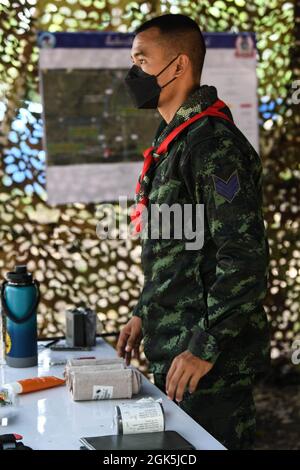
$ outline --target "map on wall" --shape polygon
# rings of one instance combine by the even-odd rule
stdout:
[[[126,196],[133,200],[135,185],[143,163],[142,151],[151,144],[161,119],[157,110],[145,110],[135,109],[124,85],[124,78],[131,65],[130,52],[133,35],[125,33],[90,32],[70,33],[60,33],[38,32],[40,83],[43,106],[44,134],[44,145],[47,157],[47,170],[46,174],[48,202],[52,204],[83,202],[117,201],[119,196]],[[254,147],[258,147],[257,101],[256,94],[256,59],[255,38],[253,34],[240,34],[206,33],[205,37],[207,51],[201,83],[217,86],[219,95],[230,107],[237,125],[246,135]]]

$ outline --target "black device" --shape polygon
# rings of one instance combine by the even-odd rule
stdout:
[[[94,311],[89,308],[81,307],[76,308],[72,309],[66,311],[66,345],[71,348],[82,347],[90,347],[95,346],[96,342],[96,320],[97,320],[95,311]]]
[[[195,447],[175,431],[168,430],[168,431],[134,434],[129,434],[89,437],[81,438],[80,441],[88,450],[195,450]]]
[[[27,446],[26,446],[21,442],[22,436],[15,434],[3,434],[1,435],[0,436],[0,450],[31,450],[33,449]]]

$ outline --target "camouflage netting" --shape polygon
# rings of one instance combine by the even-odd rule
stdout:
[[[266,308],[272,323],[273,339],[273,358],[290,349],[292,341],[299,332],[300,249],[298,208],[299,202],[299,168],[297,164],[297,144],[299,147],[299,105],[292,103],[293,83],[299,76],[299,59],[296,55],[295,24],[296,1],[265,0],[217,0],[161,0],[142,1],[104,0],[63,0],[59,1],[31,0],[0,0],[0,76],[1,163],[0,170],[0,263],[1,277],[17,263],[26,263],[41,283],[42,300],[39,311],[39,336],[60,335],[63,331],[63,312],[68,307],[86,302],[97,310],[107,332],[117,332],[126,321],[129,313],[137,300],[142,279],[139,245],[131,241],[119,240],[101,241],[95,236],[99,205],[71,204],[54,208],[47,206],[45,190],[45,154],[42,147],[43,127],[39,94],[37,30],[54,32],[63,31],[98,30],[131,31],[147,18],[166,12],[187,14],[196,19],[204,31],[255,31],[257,35],[259,58],[258,64],[260,117],[260,146],[265,168],[265,215],[272,253],[269,297],[266,301]],[[141,368],[146,371],[147,366],[143,355]]]

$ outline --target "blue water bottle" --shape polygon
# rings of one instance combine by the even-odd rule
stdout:
[[[4,315],[5,335],[5,357],[7,365],[19,368],[37,366],[37,314],[36,310],[40,299],[39,282],[32,279],[32,274],[27,271],[27,266],[15,266],[15,271],[6,273],[6,279],[3,283],[1,289],[1,296],[2,314]]]

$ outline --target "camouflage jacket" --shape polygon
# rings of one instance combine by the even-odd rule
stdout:
[[[196,250],[186,250],[186,239],[165,239],[145,237],[141,240],[142,248],[141,260],[144,277],[144,283],[140,297],[131,314],[141,317],[144,339],[144,353],[149,362],[149,371],[156,373],[166,373],[174,357],[187,349],[200,358],[214,363],[214,371],[222,376],[230,374],[252,374],[261,371],[269,361],[269,328],[263,304],[267,288],[269,253],[262,212],[262,167],[260,158],[241,131],[233,124],[221,118],[208,116],[197,121],[187,128],[171,145],[167,153],[161,156],[152,175],[149,196],[149,209],[152,204],[177,204],[204,205],[204,245]],[[152,145],[158,146],[172,130],[194,115],[202,111],[215,102],[218,97],[216,87],[203,85],[193,92],[179,109],[169,124],[162,121]],[[232,118],[228,106],[221,110]],[[151,224],[151,216],[148,220],[148,229]]]

